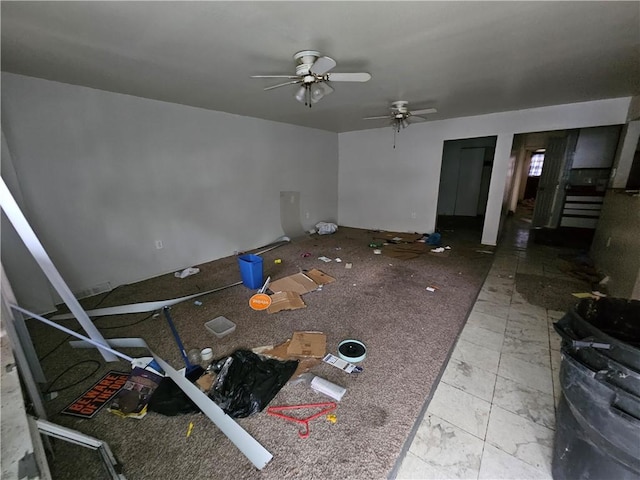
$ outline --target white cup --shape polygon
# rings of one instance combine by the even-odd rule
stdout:
[[[212,348],[203,348],[201,352],[201,357],[203,361],[209,361],[213,359],[213,352]]]

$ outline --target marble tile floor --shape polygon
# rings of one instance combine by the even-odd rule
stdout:
[[[560,338],[551,325],[563,316],[566,312],[552,311],[530,304],[515,290],[515,273],[559,276],[559,270],[552,267],[559,251],[551,247],[527,245],[521,240],[526,232],[519,230],[511,233],[513,241],[496,249],[494,262],[432,398],[399,465],[395,476],[396,480],[439,479],[551,479],[551,465],[555,423],[555,409],[561,392],[558,377],[560,362]]]

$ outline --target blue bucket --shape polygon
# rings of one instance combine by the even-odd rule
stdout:
[[[252,254],[238,256],[238,261],[243,284],[250,289],[257,289],[261,287],[263,283],[263,260],[260,256]]]

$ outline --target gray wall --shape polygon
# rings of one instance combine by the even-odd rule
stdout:
[[[606,194],[598,225],[591,248],[590,254],[598,270],[610,277],[607,287],[610,295],[615,297],[640,299],[640,293],[638,286],[640,279],[640,196],[630,194],[617,190],[608,190]]]
[[[173,104],[11,74],[2,73],[2,129],[7,141],[3,151],[3,175],[11,162],[24,200],[23,211],[66,282],[74,292],[130,283],[230,255],[237,250],[245,250],[268,244],[283,235],[280,214],[280,191],[300,192],[301,224],[307,229],[319,221],[337,221],[338,136],[334,133]],[[14,273],[7,273],[21,303],[31,287]],[[15,253],[3,244],[3,259]],[[40,298],[25,303],[42,303]],[[155,248],[159,239],[164,248]]]
[[[624,191],[630,169],[636,150],[640,150],[640,121],[632,120],[623,128],[610,183],[611,189],[607,190],[598,224],[590,250],[590,255],[598,270],[610,278],[607,288],[612,296],[640,300],[640,196],[636,193]],[[636,114],[637,105],[632,102],[629,109],[629,120],[633,119]]]

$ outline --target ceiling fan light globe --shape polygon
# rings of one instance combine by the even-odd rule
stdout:
[[[306,99],[306,88],[305,86],[301,86],[296,92],[294,96],[296,100],[302,103],[305,103]]]
[[[333,92],[335,90],[324,82],[316,82],[311,88],[311,99],[312,103],[316,103],[325,96]]]

